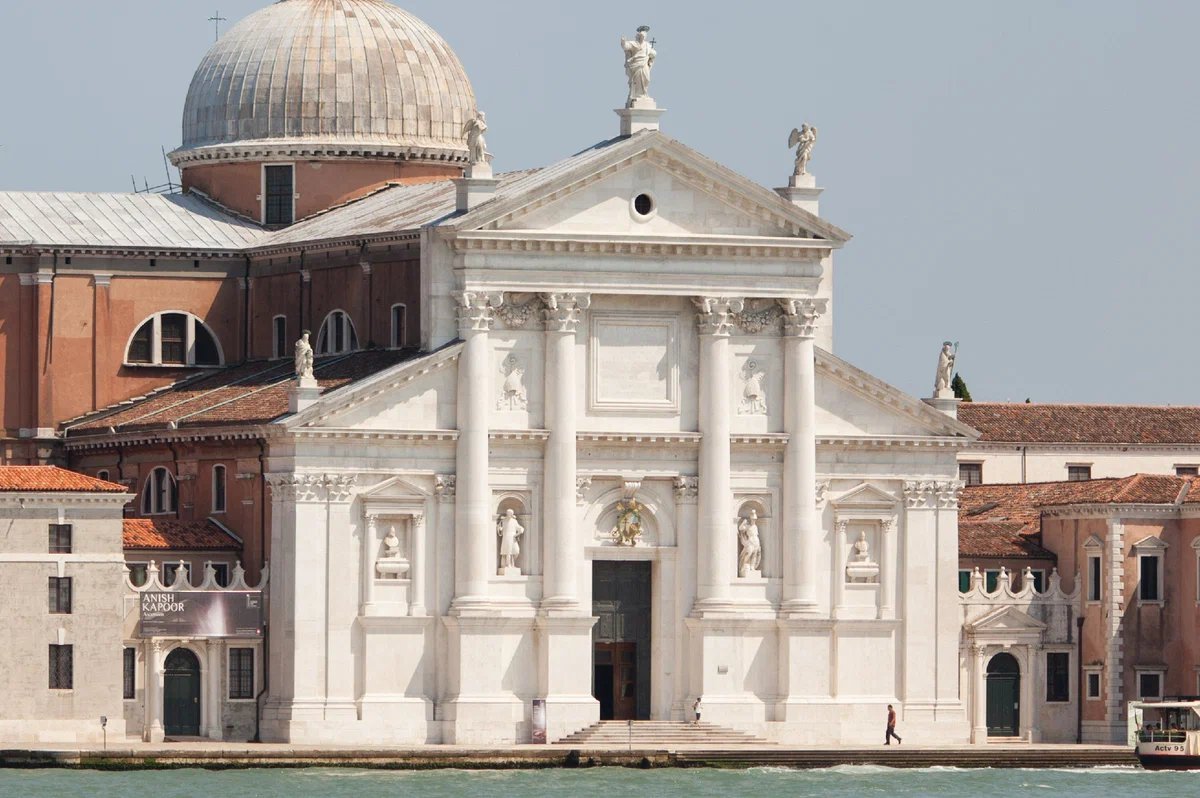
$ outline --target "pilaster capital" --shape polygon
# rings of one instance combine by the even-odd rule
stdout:
[[[304,474],[284,473],[282,474],[268,474],[266,478],[275,500],[282,502],[307,502],[330,501],[341,502],[349,499],[357,480],[357,475],[349,474]]]
[[[426,519],[424,513],[417,512],[411,515],[411,519],[414,529],[420,530],[424,528]]]
[[[903,490],[906,506],[910,509],[954,509],[958,507],[959,497],[965,484],[959,480],[945,481],[927,481],[909,481],[904,483]]]
[[[311,283],[312,277],[311,270],[307,269],[301,269],[300,273],[303,283]]]
[[[591,475],[577,475],[576,480],[576,494],[577,502],[580,506],[586,503],[587,493],[591,488],[593,479]]]
[[[504,296],[500,293],[483,293],[463,291],[454,293],[457,309],[457,319],[460,333],[474,332],[487,332],[491,330],[495,322],[497,310],[504,305]]]
[[[692,300],[698,312],[697,321],[700,334],[722,337],[728,337],[737,323],[737,315],[741,313],[745,306],[744,300],[739,298],[713,297],[694,297]]]
[[[541,293],[539,298],[543,305],[543,314],[547,332],[566,333],[573,334],[578,330],[578,325],[582,318],[582,311],[586,310],[591,304],[591,294],[563,293]]]
[[[440,502],[454,502],[456,495],[456,475],[450,474],[440,474],[435,476],[434,492]]]
[[[93,274],[93,283],[95,288],[110,288],[113,274]]]
[[[824,299],[811,298],[809,299],[782,299],[778,301],[783,313],[783,333],[785,337],[812,338],[819,318],[827,312],[828,300]]]
[[[817,510],[822,510],[828,502],[828,496],[831,486],[831,481],[818,479],[815,483],[814,488],[814,496],[815,506]]]
[[[677,502],[684,503],[694,503],[698,500],[699,484],[699,478],[696,476],[680,476],[675,478],[673,483],[674,493]]]

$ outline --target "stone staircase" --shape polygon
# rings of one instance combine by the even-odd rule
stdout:
[[[662,721],[601,721],[600,722],[556,741],[556,744],[600,748],[618,748],[657,749],[687,746],[719,749],[734,746],[754,746],[761,747],[774,746],[770,742],[750,734],[703,722],[698,723]]]

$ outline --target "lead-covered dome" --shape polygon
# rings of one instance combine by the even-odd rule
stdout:
[[[415,16],[384,0],[281,0],[241,20],[211,48],[193,77],[184,107],[182,148],[171,155],[176,164],[275,155],[378,157],[458,162],[467,159],[462,124],[475,110],[475,96],[461,62],[441,36]]]

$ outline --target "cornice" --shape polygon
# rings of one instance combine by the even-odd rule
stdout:
[[[817,447],[842,448],[918,448],[941,449],[962,449],[970,443],[966,439],[936,436],[817,436]]]
[[[79,451],[145,444],[214,441],[247,440],[267,439],[277,437],[279,433],[277,429],[266,425],[254,425],[250,426],[234,426],[177,430],[161,429],[122,433],[102,433],[75,438],[68,436],[63,439],[64,448],[68,451]]]
[[[1117,452],[1126,453],[1131,450],[1139,452],[1159,452],[1163,453],[1176,452],[1194,454],[1200,454],[1200,443],[1147,444],[1135,443],[1116,443],[1108,444],[1086,443],[1032,443],[976,440],[970,446],[971,451],[980,451],[1014,453],[1024,449],[1026,453],[1043,452],[1061,452],[1084,453]]]
[[[110,506],[118,510],[136,498],[135,493],[96,493],[74,492],[2,492],[0,496],[0,507],[27,509],[33,507],[51,509],[62,506]]]
[[[1044,517],[1061,518],[1139,518],[1158,519],[1179,517],[1183,508],[1178,504],[1154,504],[1134,503],[1108,504],[1088,503],[1082,504],[1043,507],[1039,508]]]
[[[832,248],[829,241],[818,240],[735,236],[700,235],[692,236],[650,236],[612,234],[556,233],[541,231],[462,231],[446,236],[452,250],[461,253],[498,252],[626,256],[712,258],[757,258],[812,262],[813,274],[797,276],[819,276],[820,260],[830,254]]]
[[[460,433],[456,430],[397,431],[343,428],[325,428],[303,427],[291,430],[286,434],[296,439],[310,441],[319,440],[364,441],[419,443],[432,443],[453,442],[458,439]]]
[[[285,158],[306,160],[332,158],[342,160],[355,158],[366,160],[381,159],[457,165],[466,165],[468,153],[464,147],[397,145],[362,142],[265,140],[261,141],[211,145],[173,151],[167,155],[174,166],[181,168],[200,164]]]
[[[330,238],[309,239],[300,241],[253,246],[240,250],[240,255],[262,257],[301,251],[308,252],[317,252],[342,249],[358,249],[370,243],[386,243],[402,241],[419,242],[421,237],[420,231],[405,230],[384,233],[360,234]],[[311,216],[306,219],[297,220],[297,225],[315,217]]]

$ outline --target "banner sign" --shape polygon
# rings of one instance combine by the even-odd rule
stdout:
[[[141,637],[261,638],[263,634],[263,591],[191,591],[159,592],[145,591],[140,596]]]
[[[547,741],[547,726],[546,703],[545,699],[532,699],[532,705],[531,722],[532,728],[532,743],[537,744],[545,744]]]

